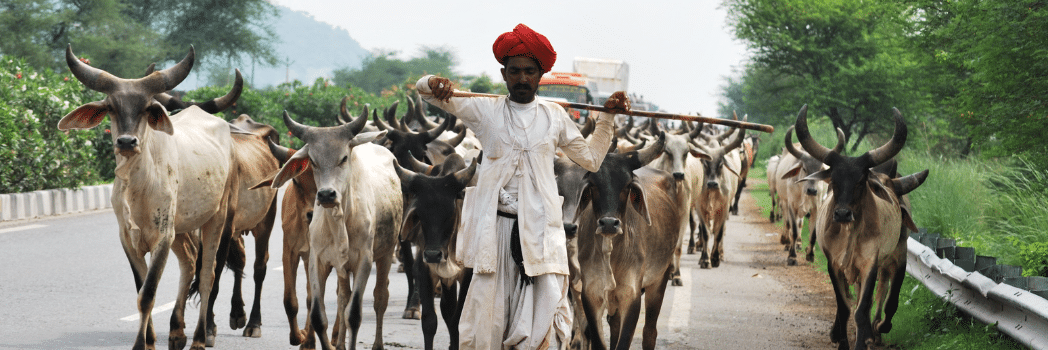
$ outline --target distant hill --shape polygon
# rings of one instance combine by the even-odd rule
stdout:
[[[289,8],[274,4],[280,15],[273,23],[273,27],[280,41],[274,45],[278,58],[283,61],[291,60],[290,71],[282,62],[275,67],[254,66],[254,78],[250,61],[245,61],[243,67],[239,67],[245,78],[245,82],[260,88],[276,85],[285,82],[286,77],[309,84],[319,77],[331,77],[334,70],[343,67],[359,68],[363,59],[370,53],[351,37],[348,31],[316,20],[306,12],[294,11]],[[187,79],[185,88],[192,89],[206,84],[206,79],[202,76],[198,78],[194,72]]]

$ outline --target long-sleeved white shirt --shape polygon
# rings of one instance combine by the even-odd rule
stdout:
[[[432,98],[428,75],[417,81],[416,87],[426,101],[458,117],[476,135],[482,146],[484,158],[477,170],[477,186],[466,189],[456,244],[456,259],[477,273],[494,273],[497,263],[495,225],[499,193],[513,178],[516,189],[518,222],[526,272],[533,276],[550,273],[568,274],[568,260],[561,211],[563,198],[558,195],[553,168],[557,147],[572,160],[589,171],[597,171],[609,148],[614,133],[613,114],[598,113],[596,128],[587,142],[561,105],[537,98],[529,104],[519,104],[508,100],[506,96],[497,98],[481,97],[464,98],[456,97],[447,102]],[[535,129],[545,126],[546,131],[542,133]]]

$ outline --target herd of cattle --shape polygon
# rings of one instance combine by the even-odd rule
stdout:
[[[438,123],[425,115],[422,101],[408,100],[407,114],[397,119],[397,105],[351,117],[343,99],[337,127],[316,127],[299,124],[285,112],[284,121],[290,133],[306,143],[298,150],[281,147],[277,131],[244,115],[230,123],[212,115],[233,105],[243,88],[239,70],[232,90],[225,96],[202,103],[186,103],[166,93],[186,78],[194,62],[193,49],[179,64],[138,79],[122,79],[79,61],[68,47],[65,59],[75,77],[87,87],[105,93],[105,100],[81,105],[59,122],[60,129],[89,129],[110,117],[117,161],[113,200],[121,241],[137,283],[140,323],[134,349],[155,349],[156,336],[151,315],[157,286],[170,250],[176,254],[181,272],[177,302],[170,323],[169,348],[180,349],[186,345],[184,314],[187,297],[199,292],[201,307],[191,349],[214,345],[216,330],[213,306],[224,265],[236,273],[230,326],[251,337],[261,337],[260,292],[266,273],[268,241],[277,216],[277,189],[286,185],[280,213],[283,236],[284,305],[290,327],[290,344],[313,348],[354,348],[362,318],[363,296],[373,265],[376,271],[374,302],[377,326],[373,348],[383,349],[382,323],[389,296],[388,277],[394,258],[403,262],[411,291],[403,318],[421,318],[426,349],[431,349],[438,326],[434,300],[439,293],[441,313],[455,349],[458,318],[472,272],[453,260],[463,189],[474,184],[483,155],[476,138],[451,115]],[[684,124],[670,131],[651,121],[634,127],[632,117],[619,129],[600,170],[590,173],[563,156],[555,161],[559,195],[563,196],[564,226],[569,239],[571,299],[576,310],[571,348],[629,348],[644,304],[643,349],[655,348],[659,313],[668,283],[680,286],[680,260],[685,240],[689,255],[699,251],[701,268],[716,268],[724,259],[725,221],[737,210],[739,195],[755,156],[759,139],[738,128],[722,132],[710,126]],[[856,349],[890,330],[905,265],[905,230],[914,228],[905,194],[922,184],[928,171],[899,178],[893,158],[904,146],[907,129],[897,109],[895,134],[887,144],[855,158],[842,155],[844,136],[838,129],[838,145],[830,150],[811,139],[804,107],[786,135],[784,152],[768,161],[768,181],[775,207],[770,218],[787,220],[781,241],[789,252],[787,263],[795,266],[799,232],[806,216],[810,216],[812,234],[828,259],[830,278],[837,295],[837,315],[830,339],[848,349],[847,326],[854,301],[848,287],[858,290]],[[239,283],[246,264],[243,238],[250,232],[256,241],[254,269],[255,295],[250,315],[245,314]],[[329,339],[325,295],[327,276],[334,270],[337,277],[337,308]],[[303,328],[298,325],[297,270],[305,263],[307,314]],[[870,323],[870,312],[875,282],[878,286],[875,326]],[[592,120],[579,127],[585,137],[595,129]],[[812,244],[808,244],[807,261],[813,261]],[[612,334],[604,335],[605,315]]]

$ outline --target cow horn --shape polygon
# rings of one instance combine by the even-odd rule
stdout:
[[[267,138],[267,142],[269,149],[273,155],[278,161],[282,167],[287,161],[296,151],[290,148],[284,147],[276,143],[271,139]]]
[[[630,134],[629,132],[626,132],[622,134],[623,138],[630,142],[630,143],[637,144],[639,143],[638,139]]]
[[[737,113],[734,109],[733,111],[733,120],[734,120],[738,121],[739,119],[737,115]]]
[[[366,125],[367,120],[369,112],[367,106],[365,106],[360,116],[348,122],[347,124],[340,126],[342,132],[342,136],[348,139],[352,139],[356,135],[362,131]]]
[[[692,130],[690,126],[690,122],[686,121],[682,121],[681,123],[680,130],[682,134],[690,134],[691,129]]]
[[[703,124],[700,122],[696,127],[691,129],[688,133],[689,139],[694,139],[700,136],[703,128]],[[684,122],[689,124],[691,124],[688,122]]]
[[[294,136],[308,143],[312,140],[312,131],[310,126],[304,125],[297,122],[292,119],[285,109],[283,116],[284,121],[285,125],[290,133]]]
[[[733,127],[727,131],[716,136],[716,140],[723,143],[726,140],[733,135],[734,135],[737,128]]]
[[[426,174],[428,175],[433,166],[417,159],[409,150],[407,159],[409,158],[407,166],[412,170],[418,173]]]
[[[803,153],[796,148],[793,143],[792,137],[795,126],[790,126],[786,132],[784,145],[787,151],[791,154],[798,159],[804,159],[805,156],[809,156],[807,154]]]
[[[839,154],[843,152],[845,145],[845,136],[843,130],[840,128],[836,128],[837,135],[838,139],[838,143],[837,144],[833,149],[832,151]]]
[[[884,145],[876,149],[867,152],[869,159],[872,163],[871,167],[882,163],[892,158],[900,152],[904,146],[907,138],[907,127],[901,113],[896,107],[892,109],[895,122],[895,131],[893,137]]]
[[[345,96],[340,103],[339,113],[337,119],[340,125],[348,124],[347,120],[353,120],[348,110],[347,105],[348,100],[349,96]]]
[[[648,129],[649,131],[653,136],[658,134],[661,130],[661,129],[657,123],[650,119],[648,121]]]
[[[397,174],[401,181],[402,186],[405,186],[411,182],[418,174],[410,170],[403,168],[395,158],[393,161],[394,168]]]
[[[595,129],[596,124],[594,118],[586,118],[585,124],[581,130],[580,131],[581,134],[583,138],[587,138]]]
[[[93,90],[108,94],[116,89],[121,80],[109,73],[97,68],[92,67],[81,61],[72,53],[71,44],[67,46],[66,55],[66,62],[74,76],[87,87]]]
[[[641,139],[638,143],[633,144],[635,145],[622,147],[617,150],[620,153],[625,153],[633,151],[644,148],[647,142],[647,139]]]
[[[734,133],[731,134],[735,136],[728,145],[724,146],[724,149],[726,152],[732,150],[741,146],[745,138],[746,133],[745,129],[738,128],[734,128]]]
[[[461,128],[463,129],[457,133],[456,136],[451,139],[447,140],[447,143],[453,147],[456,147],[460,145],[467,135],[468,131],[469,130],[465,128]]]
[[[452,114],[442,122],[437,128],[428,130],[429,131],[424,132],[424,142],[428,143],[434,140],[441,134],[454,122],[456,118]]]
[[[169,68],[155,72],[146,77],[139,80],[143,86],[152,91],[148,91],[152,95],[171,90],[178,86],[189,74],[194,64],[195,58],[195,48],[191,45],[188,53],[179,63]],[[240,97],[238,92],[237,97]]]
[[[469,184],[473,177],[477,168],[479,162],[475,158],[475,160],[471,162],[470,166],[464,169],[457,171],[453,175],[456,180],[460,184],[464,187]]]
[[[439,124],[429,119],[426,115],[423,108],[423,103],[421,99],[416,103],[416,119],[420,124],[420,126],[426,128],[424,129],[429,130],[439,126]]]
[[[397,109],[399,105],[399,100],[393,102],[391,106],[385,110],[384,115],[385,121],[388,126],[396,130],[404,131],[401,126],[401,124],[396,118],[395,114]]]
[[[379,110],[375,109],[372,114],[372,119],[376,127],[381,130],[392,130],[392,128],[388,125],[380,118],[379,117],[377,113],[378,111]]]
[[[891,180],[891,184],[898,197],[904,195],[919,187],[925,181],[929,173],[928,169],[924,170],[924,171]]]
[[[243,89],[243,78],[239,69],[235,69],[235,80],[230,92],[223,96],[201,104],[199,106],[207,112],[212,114],[217,113],[229,108],[237,101],[241,94]]]
[[[618,136],[617,134],[613,134],[611,142],[608,150],[607,153],[616,153],[617,149],[618,140]]]
[[[638,159],[640,162],[641,166],[647,165],[658,157],[663,151],[666,140],[665,131],[659,131],[658,138],[652,145],[649,145],[637,151],[638,155]]]
[[[806,104],[802,106],[795,123],[798,140],[802,146],[812,157],[825,163],[826,161],[826,157],[833,152],[832,150],[823,146],[812,138],[807,125],[807,106]]]
[[[147,76],[153,73],[155,70],[156,63],[150,63],[145,72],[144,76]]]

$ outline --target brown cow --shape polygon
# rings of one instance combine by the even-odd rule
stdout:
[[[871,169],[892,159],[904,147],[907,136],[907,127],[900,112],[894,108],[895,130],[893,137],[884,145],[857,157],[848,157],[818,144],[809,133],[806,117],[807,106],[803,106],[797,118],[796,129],[798,138],[802,146],[811,156],[829,166],[828,170],[817,172],[807,178],[829,181],[830,193],[821,203],[816,220],[819,244],[827,258],[828,272],[836,294],[837,306],[836,318],[831,331],[831,341],[838,343],[838,349],[849,349],[847,331],[853,300],[849,288],[854,285],[859,294],[858,304],[855,308],[856,338],[855,349],[866,349],[869,341],[878,342],[881,334],[889,332],[892,327],[891,320],[898,306],[898,296],[905,272],[907,246],[907,229],[917,231],[904,195],[917,188],[927,178],[928,170],[897,179]],[[871,324],[870,312],[875,298],[879,308],[875,310],[875,324]],[[874,298],[875,285],[878,294]]]
[[[605,349],[602,333],[602,314],[606,311],[611,332],[610,342],[611,348],[628,348],[637,327],[643,301],[646,316],[643,331],[643,349],[653,349],[656,343],[658,318],[672,270],[673,254],[680,241],[682,227],[687,220],[688,207],[684,192],[677,189],[678,182],[669,173],[645,166],[662,152],[666,139],[663,133],[657,141],[640,150],[622,154],[608,154],[597,172],[586,174],[579,204],[578,255],[581,271],[583,315],[576,315],[576,321],[585,324],[584,342]]]
[[[785,137],[785,146],[786,152],[781,155],[775,176],[777,177],[776,185],[785,219],[784,225],[783,240],[788,253],[787,265],[794,267],[797,263],[797,251],[800,247],[800,232],[804,224],[805,217],[809,215],[817,215],[816,209],[820,194],[826,194],[826,184],[822,182],[803,178],[819,171],[824,170],[825,166],[821,161],[811,157],[808,153],[798,149],[792,140],[793,125],[787,131]],[[839,153],[843,151],[844,139],[843,131],[837,128],[838,147],[833,150]],[[811,243],[815,243],[815,236],[814,225],[809,225]],[[810,253],[808,261],[813,261],[814,255]],[[809,244],[809,252],[814,252],[811,248],[812,244]]]

